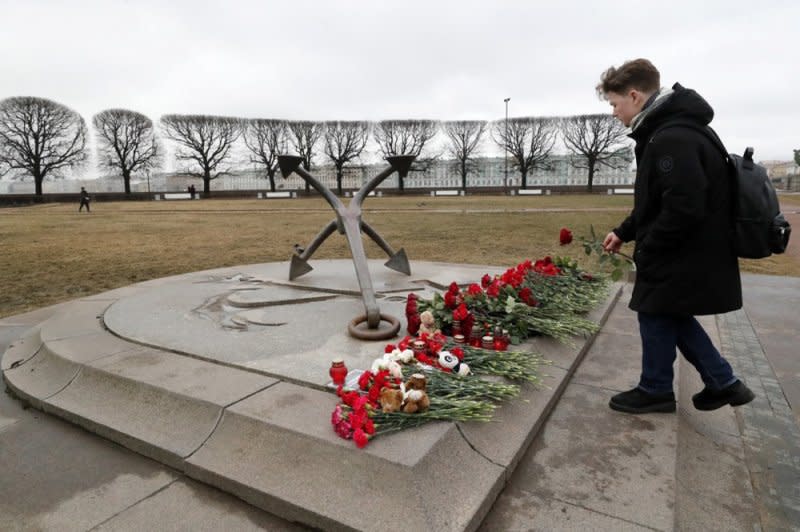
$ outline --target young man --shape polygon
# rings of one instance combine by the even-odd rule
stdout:
[[[673,385],[673,367],[677,348],[698,371],[706,387],[691,399],[698,410],[713,410],[728,404],[736,406],[750,402],[754,395],[734,374],[730,365],[720,354],[694,316],[723,313],[742,308],[742,297],[738,263],[731,241],[732,213],[730,178],[724,158],[702,131],[713,119],[713,110],[699,94],[676,83],[671,89],[660,87],[660,74],[649,60],[636,59],[604,72],[596,90],[612,107],[614,116],[631,129],[637,165],[633,211],[620,225],[605,237],[604,249],[616,253],[624,242],[636,240],[634,258],[638,270],[629,308],[637,312],[643,349],[641,378],[637,387],[611,397],[611,409],[629,413],[674,412],[676,407]]]
[[[81,187],[80,196],[80,202],[79,211],[80,213],[85,205],[87,212],[91,212],[90,209],[90,197],[88,193],[83,186]]]

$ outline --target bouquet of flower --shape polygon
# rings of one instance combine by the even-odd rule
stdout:
[[[342,402],[336,406],[331,417],[332,427],[340,437],[353,440],[362,449],[374,436],[421,425],[433,420],[456,421],[489,421],[499,401],[507,400],[518,395],[520,388],[519,384],[482,379],[479,375],[495,375],[518,381],[539,383],[538,366],[543,362],[537,354],[508,351],[494,351],[477,348],[456,346],[441,334],[424,334],[417,338],[408,336],[396,344],[387,344],[383,355],[375,360],[369,369],[359,376],[357,390],[347,390],[340,385],[336,392]],[[429,404],[426,408],[410,413],[403,405],[411,396],[404,386],[419,373],[424,373]],[[394,396],[401,403],[393,403]]]
[[[427,311],[432,312],[440,329],[453,334],[454,324],[466,338],[489,333],[495,328],[509,330],[511,344],[516,344],[531,336],[544,334],[566,342],[570,336],[596,332],[597,325],[581,316],[600,302],[607,290],[607,280],[580,271],[575,264],[564,261],[558,264],[549,256],[534,262],[527,260],[499,275],[492,277],[485,273],[479,283],[470,283],[465,290],[453,281],[445,294],[436,294],[428,301],[413,293],[408,296],[406,311],[409,334],[415,334],[419,329],[420,313]]]

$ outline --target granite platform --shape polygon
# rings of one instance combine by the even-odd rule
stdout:
[[[522,346],[551,360],[540,387],[524,384],[520,397],[499,407],[491,423],[435,423],[375,439],[363,451],[333,433],[329,416],[337,401],[326,374],[332,358],[342,357],[349,368],[368,368],[388,341],[368,342],[351,338],[345,330],[350,319],[364,312],[351,260],[313,261],[314,271],[289,283],[287,263],[259,264],[199,272],[145,282],[66,303],[52,316],[9,346],[0,362],[6,384],[13,393],[34,407],[60,417],[290,521],[328,530],[386,530],[385,522],[403,523],[403,529],[472,530],[478,527],[556,402],[595,337],[575,338],[570,346],[539,337]],[[378,260],[369,265],[381,312],[403,319],[406,293],[413,291],[425,297],[455,281],[463,284],[503,270],[497,267],[414,262],[411,277],[384,268]],[[622,285],[613,285],[607,300],[589,316],[602,324],[619,295]]]

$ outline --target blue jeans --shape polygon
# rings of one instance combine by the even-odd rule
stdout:
[[[639,388],[649,393],[668,393],[673,391],[674,363],[676,356],[676,347],[696,369],[707,387],[718,391],[732,384],[737,380],[730,365],[719,353],[698,321],[693,316],[675,316],[643,313],[639,312],[638,317],[642,342],[642,370]]]

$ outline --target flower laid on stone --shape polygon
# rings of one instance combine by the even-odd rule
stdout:
[[[538,366],[544,362],[535,353],[508,351],[499,352],[466,346],[457,346],[440,333],[430,334],[424,333],[417,337],[407,336],[395,344],[388,344],[383,353],[357,380],[357,389],[349,390],[339,385],[337,394],[341,401],[332,412],[331,422],[334,430],[340,437],[353,440],[360,449],[374,436],[421,425],[433,420],[454,421],[490,421],[497,402],[518,396],[520,384],[483,379],[480,375],[493,375],[517,381],[539,382]]]
[[[581,316],[598,304],[608,290],[605,279],[588,274],[578,269],[575,263],[564,260],[556,261],[548,256],[536,261],[527,260],[499,275],[491,276],[485,274],[478,283],[467,284],[466,290],[453,281],[444,294],[435,293],[429,301],[413,293],[408,296],[406,311],[409,334],[416,334],[421,326],[420,313],[432,312],[437,327],[450,334],[462,334],[473,347],[479,345],[483,336],[492,335],[496,329],[509,331],[509,340],[515,345],[534,335],[550,336],[562,341],[568,341],[571,336],[595,332],[598,325]]]

